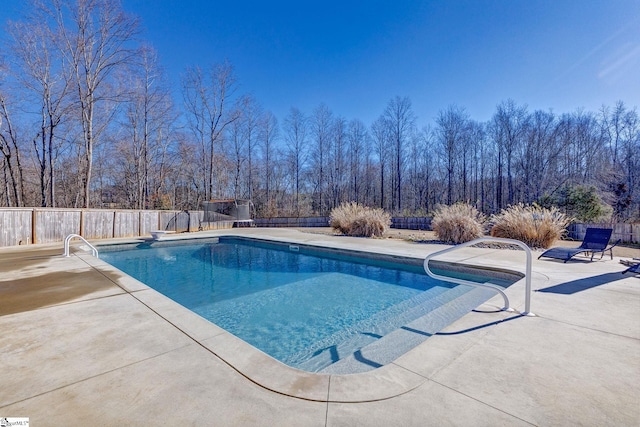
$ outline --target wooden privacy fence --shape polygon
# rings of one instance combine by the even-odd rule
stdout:
[[[235,221],[203,222],[204,211],[169,211],[147,210],[34,208],[0,208],[0,247],[41,243],[61,242],[68,234],[79,234],[87,239],[102,239],[124,237],[148,236],[152,230],[167,230],[179,232],[233,228]],[[568,236],[573,239],[582,240],[588,227],[613,228],[613,241],[620,239],[626,243],[640,243],[640,223],[631,224],[620,223],[616,224],[573,224],[568,227]],[[254,225],[260,227],[329,227],[329,217],[282,218],[254,219]],[[431,217],[392,217],[392,229],[430,230]]]
[[[640,223],[592,223],[588,224],[571,224],[567,229],[569,238],[580,241],[583,240],[586,233],[586,229],[591,227],[602,228],[612,228],[613,230],[611,240],[616,241],[619,239],[626,243],[640,243]]]
[[[392,217],[392,223],[391,228],[399,229],[422,230],[431,230],[431,217]]]
[[[268,218],[254,219],[255,226],[260,227],[329,227],[329,217],[281,217],[279,218]],[[424,230],[430,230],[431,217],[393,217],[391,228],[401,229]]]
[[[88,239],[99,239],[146,236],[153,230],[167,230],[179,232],[186,232],[204,229],[232,228],[234,221],[222,221],[215,223],[202,223],[203,211],[168,211],[134,210],[83,209],[43,208],[0,208],[0,247],[41,243],[49,243],[63,241],[68,234],[78,234]]]
[[[329,217],[280,217],[278,218],[257,218],[253,220],[256,227],[329,227]]]

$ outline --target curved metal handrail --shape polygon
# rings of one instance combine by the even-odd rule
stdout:
[[[526,262],[525,281],[526,285],[525,306],[525,311],[520,314],[526,316],[536,316],[530,310],[531,288],[531,272],[532,258],[531,249],[524,243],[518,240],[493,237],[482,237],[468,242],[462,243],[452,247],[431,254],[426,257],[424,261],[424,268],[426,273],[433,278],[453,283],[462,284],[470,286],[481,287],[492,289],[498,293],[503,297],[505,305],[502,309],[504,311],[514,311],[510,306],[508,298],[504,292],[497,286],[486,283],[479,283],[466,280],[439,275],[431,271],[428,265],[429,261],[436,256],[440,255],[465,247],[471,246],[481,242],[490,241],[516,245],[522,248],[526,254]]]
[[[66,257],[70,256],[69,250],[70,242],[73,238],[77,238],[81,239],[84,243],[90,247],[92,251],[92,255],[96,257],[97,258],[99,258],[98,250],[84,238],[81,236],[77,234],[70,234],[65,238],[64,243],[64,254],[62,254]]]

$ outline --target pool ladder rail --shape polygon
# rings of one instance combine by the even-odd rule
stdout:
[[[526,253],[525,292],[525,311],[520,314],[524,316],[535,316],[530,310],[531,288],[531,272],[532,258],[531,249],[524,243],[518,240],[493,237],[481,237],[431,254],[426,257],[424,261],[424,269],[427,274],[433,278],[447,282],[477,287],[488,288],[498,293],[503,297],[505,306],[500,310],[509,312],[516,311],[511,307],[507,296],[500,287],[487,283],[479,283],[466,280],[437,274],[431,271],[428,264],[431,259],[437,256],[462,248],[474,245],[483,242],[495,242],[516,245],[523,249]]]
[[[64,252],[63,256],[68,257],[70,256],[70,241],[74,238],[78,238],[91,248],[92,254],[94,257],[99,258],[98,250],[84,238],[81,236],[77,234],[70,234],[65,238],[64,243]]]

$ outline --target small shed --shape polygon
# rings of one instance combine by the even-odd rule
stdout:
[[[224,221],[232,221],[235,227],[251,225],[253,221],[251,217],[251,201],[244,199],[216,199],[204,202],[203,203],[204,211],[202,223],[212,223]]]

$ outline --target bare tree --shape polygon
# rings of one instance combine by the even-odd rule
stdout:
[[[503,191],[503,172],[504,162],[506,162],[507,176],[507,204],[512,204],[515,200],[513,167],[514,165],[514,155],[522,141],[526,132],[528,115],[525,106],[521,107],[516,106],[515,102],[510,99],[498,105],[497,110],[492,119],[492,134],[498,150],[497,170],[498,180],[496,197],[499,209],[504,208]]]
[[[477,208],[481,208],[482,205],[479,199],[479,191],[481,164],[483,160],[481,156],[482,146],[485,142],[485,136],[484,125],[470,119],[467,131],[467,135],[468,146],[465,155],[465,161],[469,166],[469,171],[468,176],[470,189],[464,193],[464,200],[473,202]],[[464,173],[465,178],[468,175]]]
[[[488,182],[489,168],[492,162],[492,152],[491,147],[487,140],[487,124],[471,121],[470,134],[473,141],[474,157],[475,166],[474,173],[474,194],[473,199],[476,201],[478,209],[484,212],[490,212],[490,197],[491,191],[488,191]]]
[[[384,116],[381,116],[374,121],[371,127],[371,132],[373,140],[374,148],[378,158],[379,170],[379,204],[380,208],[384,209],[388,208],[385,202],[385,170],[387,170],[387,163],[390,152],[389,145],[390,135],[390,131],[385,120]]]
[[[264,184],[264,191],[265,197],[263,201],[266,207],[266,212],[268,216],[275,216],[277,212],[277,205],[273,191],[276,186],[276,182],[275,178],[277,174],[275,170],[278,162],[276,160],[278,153],[276,147],[276,142],[279,135],[279,129],[276,117],[268,110],[263,116],[260,125],[260,139],[262,151],[262,155]]]
[[[198,162],[201,158],[198,153],[197,143],[184,134],[178,134],[176,156],[179,160],[179,167],[173,169],[170,179],[173,190],[174,208],[186,209],[200,206],[203,200],[204,190],[203,186],[204,182],[197,177],[201,166]]]
[[[608,176],[609,186],[614,198],[613,202],[615,213],[618,218],[624,218],[636,216],[640,218],[640,203],[638,191],[640,162],[637,155],[640,143],[639,138],[640,128],[637,109],[628,109],[620,100],[612,110],[603,107],[600,112],[600,121],[603,134],[611,156],[612,168]],[[637,212],[633,213],[636,208]]]
[[[322,215],[326,213],[326,197],[328,170],[328,164],[331,130],[333,122],[332,114],[328,107],[324,104],[320,104],[314,111],[310,122],[311,132],[313,140],[313,146],[311,150],[311,175],[315,187],[314,191],[315,195],[315,210]]]
[[[577,111],[572,117],[573,128],[572,141],[572,146],[575,155],[573,159],[573,169],[575,172],[574,179],[576,183],[584,185],[599,182],[601,177],[600,173],[606,169],[601,167],[606,158],[605,155],[605,142],[600,130],[594,114],[581,111]]]
[[[405,146],[411,139],[415,131],[415,124],[416,118],[413,112],[411,102],[408,97],[401,98],[399,95],[388,102],[388,104],[383,115],[389,129],[390,137],[393,144],[394,166],[394,183],[393,200],[392,207],[398,211],[402,211],[402,177],[404,165],[403,164],[405,153]]]
[[[308,120],[306,116],[297,108],[291,108],[288,115],[285,117],[284,126],[285,136],[291,173],[293,176],[293,182],[294,202],[293,211],[297,217],[300,215],[300,197],[302,186],[302,174],[307,160],[307,156],[305,151],[307,146]]]
[[[445,166],[447,179],[447,197],[446,204],[451,205],[454,201],[454,179],[457,166],[462,157],[463,146],[466,141],[469,124],[469,119],[468,115],[464,109],[456,106],[450,106],[448,109],[440,112],[436,121],[437,128],[435,129],[440,147],[440,151],[443,157],[443,162]]]
[[[255,159],[259,136],[259,131],[260,121],[264,111],[256,99],[251,96],[245,96],[242,105],[242,109],[244,128],[244,137],[246,141],[246,153],[247,165],[245,169],[245,177],[247,189],[246,194],[248,199],[253,199],[254,195],[254,189],[259,176],[256,173],[256,163]]]
[[[56,182],[55,163],[62,140],[58,133],[58,129],[70,112],[70,76],[66,72],[61,56],[56,54],[55,43],[56,33],[52,33],[50,28],[42,25],[42,21],[46,21],[46,16],[42,14],[40,9],[34,8],[24,22],[11,23],[9,30],[13,38],[12,51],[16,60],[17,69],[15,75],[22,86],[29,91],[34,99],[34,107],[38,108],[38,123],[35,127],[39,130],[33,138],[33,146],[39,171],[40,206],[56,206],[55,193]]]
[[[421,198],[422,182],[422,174],[423,166],[421,162],[423,159],[424,144],[425,140],[417,132],[409,142],[408,151],[409,154],[407,163],[408,169],[408,185],[405,191],[404,199],[405,201],[405,210],[408,211],[417,212],[420,208],[422,203]]]
[[[7,206],[22,207],[25,199],[24,178],[18,135],[17,131],[13,124],[5,95],[0,90],[0,150],[4,159],[4,170],[5,180],[7,187],[6,196]]]
[[[419,165],[419,169],[417,173],[417,181],[418,191],[417,195],[418,201],[418,209],[423,209],[425,213],[429,212],[432,203],[430,199],[432,192],[432,186],[435,173],[433,171],[435,163],[434,159],[436,150],[434,139],[434,131],[426,125],[419,134],[416,142],[419,148],[417,154]]]
[[[366,159],[362,158],[368,154],[366,149],[368,134],[366,126],[360,120],[354,119],[349,122],[348,133],[348,139],[349,179],[349,199],[359,202],[364,202],[362,191],[363,183],[362,175],[363,171],[363,164]]]
[[[228,128],[228,137],[230,148],[229,156],[234,165],[233,177],[234,197],[236,199],[241,199],[241,179],[244,166],[246,162],[246,139],[244,136],[244,125],[241,114],[240,120],[233,121]]]
[[[124,12],[117,0],[50,0],[50,4],[37,0],[33,4],[49,17],[50,32],[55,35],[56,46],[68,68],[76,93],[75,101],[78,109],[78,120],[82,129],[81,135],[83,147],[82,188],[83,207],[89,207],[93,160],[93,150],[108,122],[106,118],[99,124],[99,116],[113,114],[113,106],[122,101],[122,94],[116,91],[113,82],[119,70],[132,60],[136,52],[132,47],[138,28],[137,20]]]
[[[519,159],[519,168],[522,172],[523,202],[530,203],[540,199],[553,181],[557,176],[554,172],[561,150],[557,133],[557,123],[554,113],[537,110],[531,114],[530,122]]]
[[[214,195],[214,190],[218,184],[216,173],[220,171],[216,166],[216,158],[226,127],[240,117],[239,109],[228,109],[229,97],[233,95],[236,83],[232,66],[227,62],[220,64],[211,66],[208,72],[204,73],[199,67],[188,68],[183,81],[183,93],[191,129],[199,142],[202,156],[205,160],[203,174],[204,181],[205,199],[211,199]]]
[[[624,158],[627,181],[629,200],[629,211],[626,218],[640,218],[640,156],[637,154],[640,153],[640,118],[635,108],[625,113],[624,151],[625,155]]]
[[[168,141],[175,118],[174,106],[169,91],[164,82],[162,71],[158,65],[156,52],[150,46],[142,46],[136,66],[121,79],[128,86],[128,100],[126,104],[122,129],[126,137],[122,142],[125,146],[121,147],[121,163],[130,167],[131,171],[130,191],[132,195],[132,207],[139,209],[153,207],[160,197],[159,192],[163,184],[163,176],[166,171],[166,152],[169,148]]]
[[[330,156],[330,166],[328,169],[328,181],[330,192],[330,203],[329,208],[332,209],[338,206],[344,201],[345,195],[347,189],[346,180],[347,175],[345,169],[345,163],[346,155],[345,151],[347,143],[346,128],[346,120],[340,116],[334,119],[331,129],[330,146],[329,154]]]
[[[621,154],[621,149],[626,122],[625,118],[626,112],[626,107],[622,101],[618,101],[612,111],[607,107],[603,106],[600,111],[600,119],[603,131],[606,137],[614,166],[618,166],[620,164]]]
[[[376,167],[374,156],[373,141],[370,132],[367,131],[366,136],[364,140],[362,162],[362,176],[360,180],[363,190],[362,203],[368,206],[375,206],[376,204],[375,196],[376,192],[376,178],[378,173]]]

